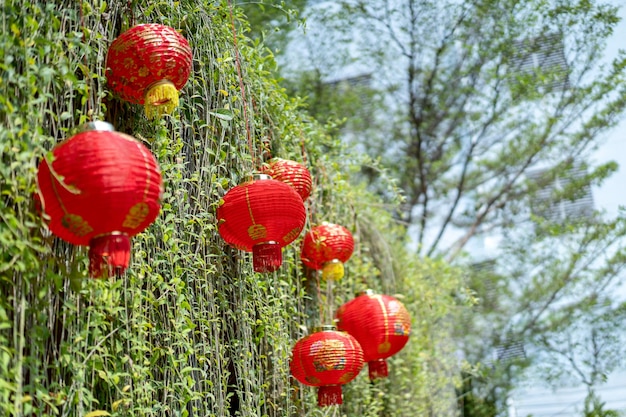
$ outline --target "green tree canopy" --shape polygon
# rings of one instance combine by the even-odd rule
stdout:
[[[541,350],[540,336],[573,331],[580,316],[611,298],[624,267],[624,217],[609,218],[589,203],[589,189],[600,184],[618,168],[614,162],[598,163],[591,156],[623,115],[626,102],[626,56],[622,53],[608,61],[601,54],[619,19],[616,6],[602,2],[478,0],[474,1],[350,0],[313,8],[308,18],[309,39],[294,39],[285,74],[302,72],[318,81],[305,83],[300,89],[310,96],[311,111],[322,120],[363,115],[346,103],[344,92],[331,81],[339,75],[371,74],[369,87],[379,92],[381,99],[367,112],[368,121],[348,119],[342,129],[346,140],[378,162],[362,167],[369,184],[383,199],[394,196],[387,177],[394,178],[405,199],[394,218],[406,228],[416,252],[425,256],[439,256],[468,267],[484,259],[492,262],[491,272],[468,273],[468,284],[478,301],[475,313],[460,324],[459,343],[472,363],[491,361],[494,352],[513,343],[528,343]],[[486,404],[493,399],[489,393],[500,391],[500,413],[507,390],[530,360],[501,361],[473,391],[481,391]],[[484,237],[494,238],[498,244],[476,257],[476,248]],[[371,102],[360,100],[367,107]]]

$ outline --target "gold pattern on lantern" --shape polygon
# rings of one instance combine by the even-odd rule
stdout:
[[[411,319],[409,314],[402,304],[396,301],[391,301],[389,305],[391,313],[395,315],[395,321],[393,327],[394,333],[395,335],[408,336],[410,335]]]
[[[320,379],[314,376],[307,375],[306,377],[305,375],[305,380],[311,384],[318,384],[322,381]]]
[[[319,340],[313,343],[310,348],[310,351],[313,358],[313,364],[317,372],[320,372],[332,370],[343,370],[346,364],[346,360],[345,356],[346,352],[345,345],[339,340],[326,339],[328,340]]]
[[[409,336],[410,334],[410,326],[409,326],[404,322],[395,322],[393,327],[394,335],[403,336]]]
[[[158,42],[159,40],[158,35],[152,32],[148,31],[142,31],[133,35],[148,43],[154,39]]]
[[[116,52],[123,52],[125,51],[135,43],[130,40],[123,40],[121,41],[113,42],[111,46],[110,45],[111,50],[115,51]]]
[[[61,222],[62,226],[68,229],[69,231],[77,236],[81,237],[93,232],[93,228],[79,215],[67,213],[62,217]]]
[[[371,298],[376,299],[379,304],[381,310],[380,310],[384,319],[384,331],[385,341],[379,345],[378,350],[379,353],[387,353],[391,349],[391,345],[389,342],[390,331],[392,331],[391,327],[392,323],[390,323],[389,311],[385,305],[381,296],[379,295],[372,295]]]
[[[283,241],[288,242],[290,242],[297,238],[301,231],[301,229],[299,228],[294,228],[283,237]]]
[[[136,67],[135,60],[132,58],[125,58],[123,62],[123,65],[126,70],[131,69]]]
[[[248,234],[251,239],[255,240],[262,239],[267,237],[267,231],[265,227],[263,225],[259,224],[254,224],[248,228]]]
[[[344,384],[345,384],[351,381],[355,376],[354,372],[348,372],[344,374],[339,378],[339,383]]]
[[[140,224],[144,222],[146,218],[149,213],[149,206],[144,202],[139,202],[131,207],[122,225],[123,227],[132,229],[137,228]]]

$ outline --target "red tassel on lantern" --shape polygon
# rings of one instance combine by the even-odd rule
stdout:
[[[111,234],[95,237],[89,242],[90,276],[96,277],[100,277],[112,275],[116,269],[120,269],[121,274],[129,265],[131,248],[129,236],[116,232],[112,232]],[[111,271],[109,265],[113,267]]]
[[[311,192],[312,186],[312,180],[309,170],[303,165],[294,161],[278,158],[274,158],[263,168],[263,173],[270,175],[273,179],[284,182],[293,187],[302,198],[303,202],[307,200]]]
[[[351,257],[354,249],[354,241],[351,233],[344,227],[340,225],[325,222],[320,225],[313,228],[306,234],[304,239],[301,256],[301,260],[307,267],[318,270],[322,270],[322,277],[326,279],[333,279],[337,280],[342,278],[344,274],[344,268],[343,264]]]
[[[350,333],[360,343],[364,353],[364,360],[368,363],[370,379],[383,378],[388,376],[386,359],[400,351],[408,341],[411,325],[410,315],[402,303],[393,297],[386,295],[378,295],[369,290],[340,307],[336,313],[337,329]]]
[[[358,374],[363,366],[363,352],[358,342],[349,334],[336,331],[335,326],[323,326],[315,329],[313,333],[297,341],[293,348],[290,369],[293,376],[303,384],[318,387],[318,405],[322,407],[333,405],[342,404],[342,385],[352,381]]]
[[[223,239],[229,244],[241,250],[253,253],[253,267],[256,272],[272,272],[278,269],[282,263],[282,248],[290,243],[299,236],[305,224],[306,218],[306,212],[302,199],[293,188],[282,182],[274,180],[266,175],[259,175],[258,178],[235,187],[228,191],[224,197],[223,202],[217,210],[218,230]]]
[[[109,123],[95,122],[86,125],[84,131],[55,146],[52,151],[52,158],[41,160],[37,174],[38,196],[44,218],[49,219],[48,226],[52,233],[71,244],[89,246],[90,276],[103,277],[125,272],[130,260],[130,238],[148,227],[158,216],[163,185],[157,161],[147,148],[130,136],[114,131]]]
[[[113,41],[109,48],[106,61],[108,86],[124,100],[137,104],[144,104],[146,113],[149,118],[154,118],[164,114],[170,114],[178,105],[178,91],[182,89],[189,78],[192,66],[192,51],[187,40],[173,28],[160,24],[140,24],[126,31]]]

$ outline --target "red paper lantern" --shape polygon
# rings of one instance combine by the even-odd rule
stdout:
[[[335,326],[324,326],[315,329],[313,333],[297,341],[293,348],[290,369],[293,376],[303,384],[318,387],[318,406],[324,406],[342,404],[342,386],[355,378],[363,367],[363,353],[361,347],[354,337],[346,333],[336,331]]]
[[[299,236],[305,224],[306,218],[306,212],[302,199],[293,188],[282,182],[272,179],[267,175],[259,175],[258,178],[235,187],[228,191],[224,197],[223,202],[217,210],[218,230],[223,239],[229,244],[241,250],[253,253],[253,267],[256,272],[271,272],[277,270],[282,263],[282,248],[290,243]]]
[[[158,216],[163,185],[157,161],[147,148],[132,137],[118,132],[114,132],[112,126],[103,122],[94,122],[85,126],[83,131],[52,148],[52,159],[43,159],[39,166],[37,176],[39,203],[52,233],[71,244],[89,246],[90,274],[94,277],[112,276],[115,272],[121,273],[128,267],[130,259],[130,238],[148,227]]]
[[[408,341],[411,325],[409,313],[401,302],[391,296],[374,294],[370,289],[340,307],[336,314],[337,325],[338,329],[350,333],[360,343],[364,353],[364,360],[368,363],[370,380],[387,377],[388,373],[386,359],[400,351]]]
[[[124,100],[137,104],[144,104],[146,113],[150,119],[164,114],[170,114],[178,105],[178,91],[182,89],[189,78],[192,66],[192,51],[187,40],[173,28],[160,24],[140,24],[126,31],[113,41],[109,48],[106,63],[107,70],[106,74],[108,83],[112,90]]]
[[[351,257],[354,249],[354,241],[351,233],[344,227],[340,225],[325,222],[320,225],[313,228],[307,233],[304,239],[301,256],[301,260],[307,267],[318,270],[322,270],[322,277],[328,279],[339,279],[343,277],[344,273],[344,268],[343,264]]]
[[[303,201],[307,200],[311,192],[312,186],[312,181],[310,173],[304,165],[294,161],[278,158],[274,158],[267,163],[263,170],[264,173],[269,175],[274,179],[284,182],[293,187],[298,193],[302,197]]]

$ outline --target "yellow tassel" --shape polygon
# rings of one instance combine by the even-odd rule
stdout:
[[[171,114],[178,105],[179,103],[178,92],[175,87],[170,81],[165,80],[150,87],[146,93],[144,106],[146,115],[149,119],[154,119],[165,114]]]
[[[325,279],[336,280],[340,280],[344,275],[344,267],[343,263],[336,259],[327,262],[323,265],[322,274],[322,278]]]

